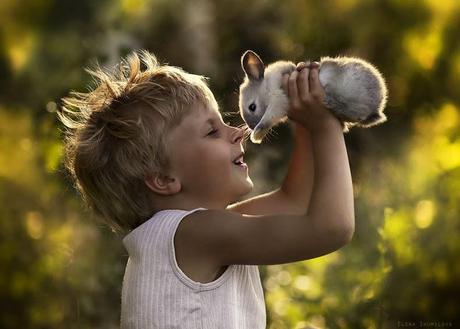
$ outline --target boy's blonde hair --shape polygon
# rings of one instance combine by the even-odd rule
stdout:
[[[58,112],[58,117],[66,127],[64,164],[72,177],[87,206],[103,219],[114,232],[125,233],[141,224],[156,212],[151,196],[152,192],[144,182],[156,172],[165,173],[170,165],[166,142],[167,132],[180,123],[183,117],[189,113],[196,104],[217,106],[215,98],[206,83],[206,77],[190,74],[179,68],[166,65],[160,65],[154,55],[144,50],[138,53],[134,52],[121,61],[113,70],[103,70],[98,66],[93,70],[86,69],[96,80],[96,87],[86,93],[71,92],[69,96],[62,99],[63,105]],[[143,63],[145,70],[140,67]]]

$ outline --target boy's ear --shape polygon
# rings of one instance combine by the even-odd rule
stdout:
[[[165,196],[170,195],[177,193],[181,190],[181,186],[180,182],[178,178],[167,175],[160,173],[156,173],[145,180],[145,184],[153,191],[158,194],[165,195]]]
[[[249,80],[253,80],[258,81],[263,79],[264,75],[264,64],[258,55],[254,51],[248,50],[241,56],[241,62],[242,68]]]

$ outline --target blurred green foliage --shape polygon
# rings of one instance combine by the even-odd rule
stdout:
[[[346,137],[355,190],[356,232],[352,242],[339,251],[316,259],[295,263],[260,267],[265,290],[270,329],[318,327],[323,328],[365,328],[430,327],[429,322],[452,328],[460,327],[460,242],[458,238],[460,206],[460,23],[460,2],[453,0],[314,0],[195,1],[165,0],[79,0],[3,0],[0,4],[0,205],[0,328],[117,328],[119,319],[121,284],[127,254],[117,236],[98,224],[86,210],[62,166],[62,129],[55,114],[60,99],[71,90],[84,90],[90,79],[82,70],[96,61],[110,66],[133,49],[148,48],[162,61],[211,78],[210,83],[223,111],[236,111],[237,91],[243,76],[238,60],[245,49],[254,49],[267,63],[279,59],[318,59],[322,56],[348,55],[363,57],[376,65],[386,77],[390,96],[386,112],[390,121],[371,129],[354,128]],[[247,145],[249,168],[256,186],[250,196],[278,187],[286,170],[291,150],[290,132],[282,125],[265,145]]]

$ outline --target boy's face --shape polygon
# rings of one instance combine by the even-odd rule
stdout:
[[[243,139],[243,133],[241,129],[227,125],[223,121],[216,104],[202,105],[196,103],[196,108],[189,114],[182,121],[168,136],[169,152],[171,159],[172,173],[179,178],[181,185],[181,193],[186,193],[186,197],[190,198],[206,207],[224,207],[251,191],[253,184],[248,174],[248,167],[234,164],[233,162],[244,150],[242,143]]]

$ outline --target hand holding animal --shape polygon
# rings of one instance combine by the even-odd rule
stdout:
[[[322,57],[319,66],[319,81],[324,90],[324,97],[322,101],[326,108],[330,110],[342,124],[343,132],[348,132],[351,127],[355,126],[367,128],[385,122],[387,118],[383,112],[387,99],[387,89],[384,79],[378,70],[371,64],[361,59],[352,57]],[[289,74],[296,69],[296,65],[289,61],[277,61],[265,67],[264,63],[255,52],[248,50],[242,55],[241,64],[245,74],[244,82],[240,85],[239,105],[242,118],[252,130],[251,139],[252,143],[260,143],[272,127],[287,120],[287,114],[289,107],[289,101],[288,97],[282,88],[282,77],[285,73]]]

